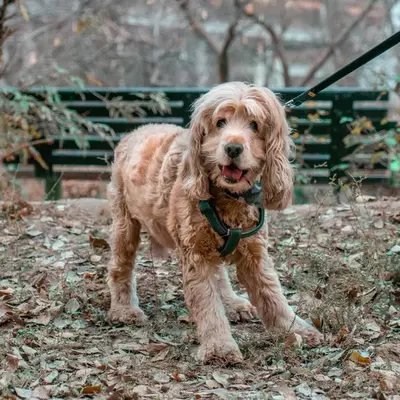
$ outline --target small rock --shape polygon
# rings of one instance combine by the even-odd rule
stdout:
[[[156,373],[153,378],[156,382],[161,383],[168,383],[170,381],[170,377],[166,374],[162,373]]]
[[[148,387],[145,385],[139,385],[135,387],[132,392],[138,394],[139,396],[143,396],[147,394],[148,394]]]
[[[206,384],[207,388],[211,389],[215,389],[220,387],[220,384],[216,381],[212,379],[210,379],[205,381],[205,386]]]
[[[170,386],[165,384],[163,385],[162,385],[160,389],[161,391],[161,392],[165,393],[169,391],[170,387]]]
[[[93,255],[90,257],[90,261],[94,263],[96,263],[100,262],[102,258],[101,255],[95,255],[97,254]]]
[[[353,233],[354,231],[353,227],[351,225],[347,225],[345,226],[341,229],[341,231],[342,233],[349,234]]]

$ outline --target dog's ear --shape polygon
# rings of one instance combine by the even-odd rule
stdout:
[[[262,176],[262,185],[263,207],[270,210],[281,210],[286,208],[289,204],[292,198],[293,192],[293,171],[289,159],[289,155],[294,146],[290,136],[290,129],[286,119],[285,110],[273,92],[265,88],[264,98],[269,115],[268,120],[264,127],[266,155],[264,170]]]
[[[194,111],[192,115],[189,131],[189,136],[186,150],[184,155],[182,175],[183,183],[183,187],[188,193],[191,198],[199,200],[206,200],[210,198],[209,189],[209,184],[208,177],[203,166],[204,161],[201,152],[201,147],[206,127],[202,124],[203,119],[202,106],[202,100],[201,98],[194,104]]]

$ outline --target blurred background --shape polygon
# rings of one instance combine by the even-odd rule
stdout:
[[[77,89],[118,87],[123,88],[153,87],[162,88],[191,87],[206,88],[222,82],[236,80],[251,82],[277,89],[311,86],[400,29],[400,1],[396,0],[18,0],[3,0],[0,9],[0,84],[3,89],[13,87],[23,91],[35,87],[72,87]],[[378,115],[379,120],[399,121],[400,50],[397,46],[340,81],[336,86],[381,91],[388,96],[384,116]],[[9,126],[3,130],[3,148],[9,151],[22,140],[15,141]],[[391,147],[388,152],[398,161],[398,131],[391,125]],[[98,183],[89,182],[82,195],[99,195]],[[69,185],[79,194],[69,193],[80,197],[77,184],[64,182],[64,187]],[[44,194],[36,194],[26,194],[32,198],[39,198]],[[311,114],[310,120],[317,119],[313,110]],[[39,129],[37,137],[44,134]],[[44,104],[53,104],[47,99]],[[73,130],[68,127],[67,135]]]
[[[55,73],[59,67],[82,79],[89,85],[122,86],[207,86],[230,80],[243,80],[272,87],[303,86],[312,84],[400,29],[400,2],[395,0],[138,0],[23,0],[9,6],[17,13],[7,24],[14,32],[3,45],[3,67],[7,67],[1,77],[1,85],[6,86],[29,85],[45,77],[47,84],[64,85],[65,81]],[[369,87],[395,79],[400,74],[400,52],[397,47],[338,83],[342,85]]]

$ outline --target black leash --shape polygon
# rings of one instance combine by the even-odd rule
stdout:
[[[399,31],[365,53],[340,69],[310,89],[305,91],[293,99],[285,103],[285,108],[290,108],[298,106],[304,102],[312,99],[320,92],[349,74],[391,48],[400,43],[400,31]]]

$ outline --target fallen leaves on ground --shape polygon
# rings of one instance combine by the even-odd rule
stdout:
[[[111,326],[106,322],[110,299],[106,281],[109,256],[108,223],[73,213],[67,206],[49,203],[14,218],[3,211],[0,221],[0,334],[7,339],[0,341],[0,352],[5,355],[0,362],[0,392],[10,399],[93,398],[100,400],[147,398],[229,398],[312,399],[373,398],[393,400],[399,391],[400,357],[400,292],[398,288],[399,242],[394,234],[399,230],[396,207],[389,209],[390,201],[379,203],[365,197],[353,206],[311,207],[292,207],[279,215],[270,223],[270,250],[285,293],[292,307],[304,318],[310,318],[316,327],[324,333],[325,339],[321,346],[309,349],[299,334],[270,335],[258,321],[232,324],[233,334],[244,354],[245,362],[241,367],[226,367],[219,365],[201,365],[193,357],[197,350],[196,330],[184,305],[181,274],[175,258],[152,260],[147,234],[143,233],[137,261],[137,280],[140,303],[149,318],[147,326]]]

